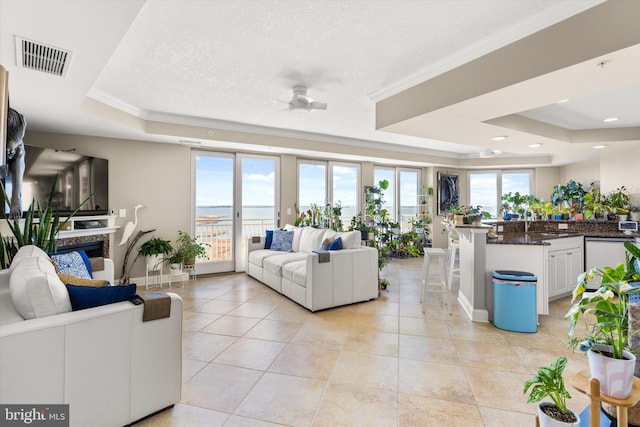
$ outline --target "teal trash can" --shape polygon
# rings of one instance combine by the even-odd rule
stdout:
[[[537,332],[536,288],[537,282],[536,276],[531,273],[519,271],[505,270],[498,270],[493,272],[493,319],[495,327],[505,330],[517,332],[526,332],[533,333]]]

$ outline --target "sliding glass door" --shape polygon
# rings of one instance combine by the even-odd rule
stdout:
[[[238,271],[243,271],[245,263],[244,256],[245,241],[248,236],[263,235],[265,230],[277,226],[278,215],[277,206],[277,187],[278,165],[277,158],[254,156],[248,156],[200,151],[193,151],[192,158],[194,175],[193,196],[194,204],[193,231],[200,241],[208,244],[208,259],[198,259],[196,270],[198,274]]]

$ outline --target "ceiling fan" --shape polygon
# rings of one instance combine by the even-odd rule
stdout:
[[[327,103],[325,102],[316,101],[312,98],[307,95],[307,87],[299,85],[293,87],[293,95],[291,99],[288,103],[289,107],[288,108],[289,111],[300,110],[305,110],[309,111],[316,110],[327,110]]]
[[[500,155],[503,153],[501,150],[491,149],[486,149],[479,152],[469,154],[469,157],[474,158],[492,158]]]

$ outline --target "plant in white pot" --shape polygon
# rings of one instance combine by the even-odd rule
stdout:
[[[567,408],[567,400],[572,397],[566,389],[562,375],[567,363],[567,358],[564,356],[560,356],[548,365],[543,367],[538,368],[537,375],[524,383],[524,395],[530,390],[527,403],[538,403],[538,418],[541,427],[550,427],[555,426],[570,427],[568,426],[577,427],[580,425],[580,419],[578,414]],[[541,400],[548,396],[553,402],[544,402]]]
[[[629,323],[628,319],[629,303],[629,294],[640,292],[639,288],[632,288],[628,283],[629,278],[633,277],[634,271],[625,271],[625,263],[621,263],[615,268],[605,266],[602,270],[594,268],[578,276],[578,283],[573,292],[572,306],[564,318],[571,320],[568,335],[571,349],[577,348],[588,353],[591,376],[599,380],[601,393],[619,399],[624,399],[631,394],[636,358],[629,350]],[[596,277],[601,277],[600,287],[594,292],[584,296],[587,281]],[[576,334],[581,318],[583,321],[580,327],[584,327],[584,333],[580,337]]]
[[[170,241],[162,239],[158,237],[153,237],[153,238],[143,243],[138,250],[139,255],[146,256],[147,270],[150,271],[154,271],[159,269],[163,261],[163,256],[171,253],[173,249]]]

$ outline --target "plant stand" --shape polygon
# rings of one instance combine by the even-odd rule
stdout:
[[[589,424],[590,427],[600,427],[600,401],[617,407],[617,427],[628,427],[627,409],[637,404],[640,400],[640,378],[634,377],[631,395],[625,399],[616,399],[605,395],[601,395],[599,381],[594,378],[590,378],[590,373],[588,367],[572,377],[571,382],[572,386],[580,392],[585,394],[590,397]]]

